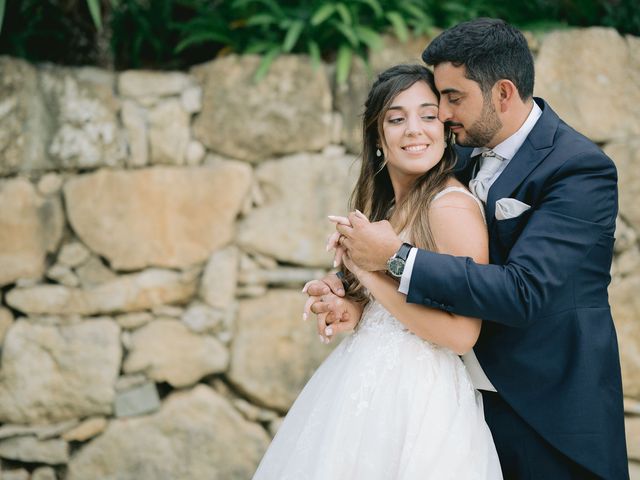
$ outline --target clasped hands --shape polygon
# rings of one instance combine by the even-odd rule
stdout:
[[[346,217],[338,216],[329,216],[329,220],[336,224],[336,231],[328,240],[327,251],[335,249],[334,268],[342,263],[363,283],[367,276],[376,271],[385,270],[387,261],[398,249],[402,243],[388,221],[370,222],[364,214],[356,210]],[[307,319],[311,312],[317,314],[317,327],[320,341],[327,344],[337,333],[354,329],[359,321],[362,309],[356,302],[343,298],[345,294],[344,286],[336,274],[329,274],[321,280],[314,280],[307,283],[301,291],[310,295],[304,307],[303,319]]]

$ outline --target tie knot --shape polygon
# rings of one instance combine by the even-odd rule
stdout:
[[[479,154],[484,158],[495,158],[501,161],[501,162],[506,158],[502,157],[492,150],[487,150]]]
[[[488,157],[499,159],[497,160],[503,161],[506,159],[505,158],[497,154],[492,150],[488,150],[483,152],[482,151],[481,156],[484,158],[490,158]]]

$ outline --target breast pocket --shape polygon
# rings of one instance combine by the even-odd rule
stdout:
[[[494,225],[495,237],[503,249],[510,250],[513,245],[523,230],[530,215],[530,209],[517,217],[503,220],[496,220]]]

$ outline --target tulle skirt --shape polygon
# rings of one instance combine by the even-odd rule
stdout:
[[[430,344],[408,331],[378,303],[372,302],[367,308],[356,332],[343,340],[313,375],[293,405],[255,473],[254,480],[415,480],[420,479],[447,480],[494,480],[502,478],[498,459],[490,432],[484,420],[481,395],[474,389],[463,364],[457,355],[447,349]]]

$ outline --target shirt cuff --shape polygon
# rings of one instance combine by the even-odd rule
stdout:
[[[410,251],[407,258],[403,272],[398,290],[401,293],[408,295],[413,266],[414,264],[418,249],[414,247]]]

